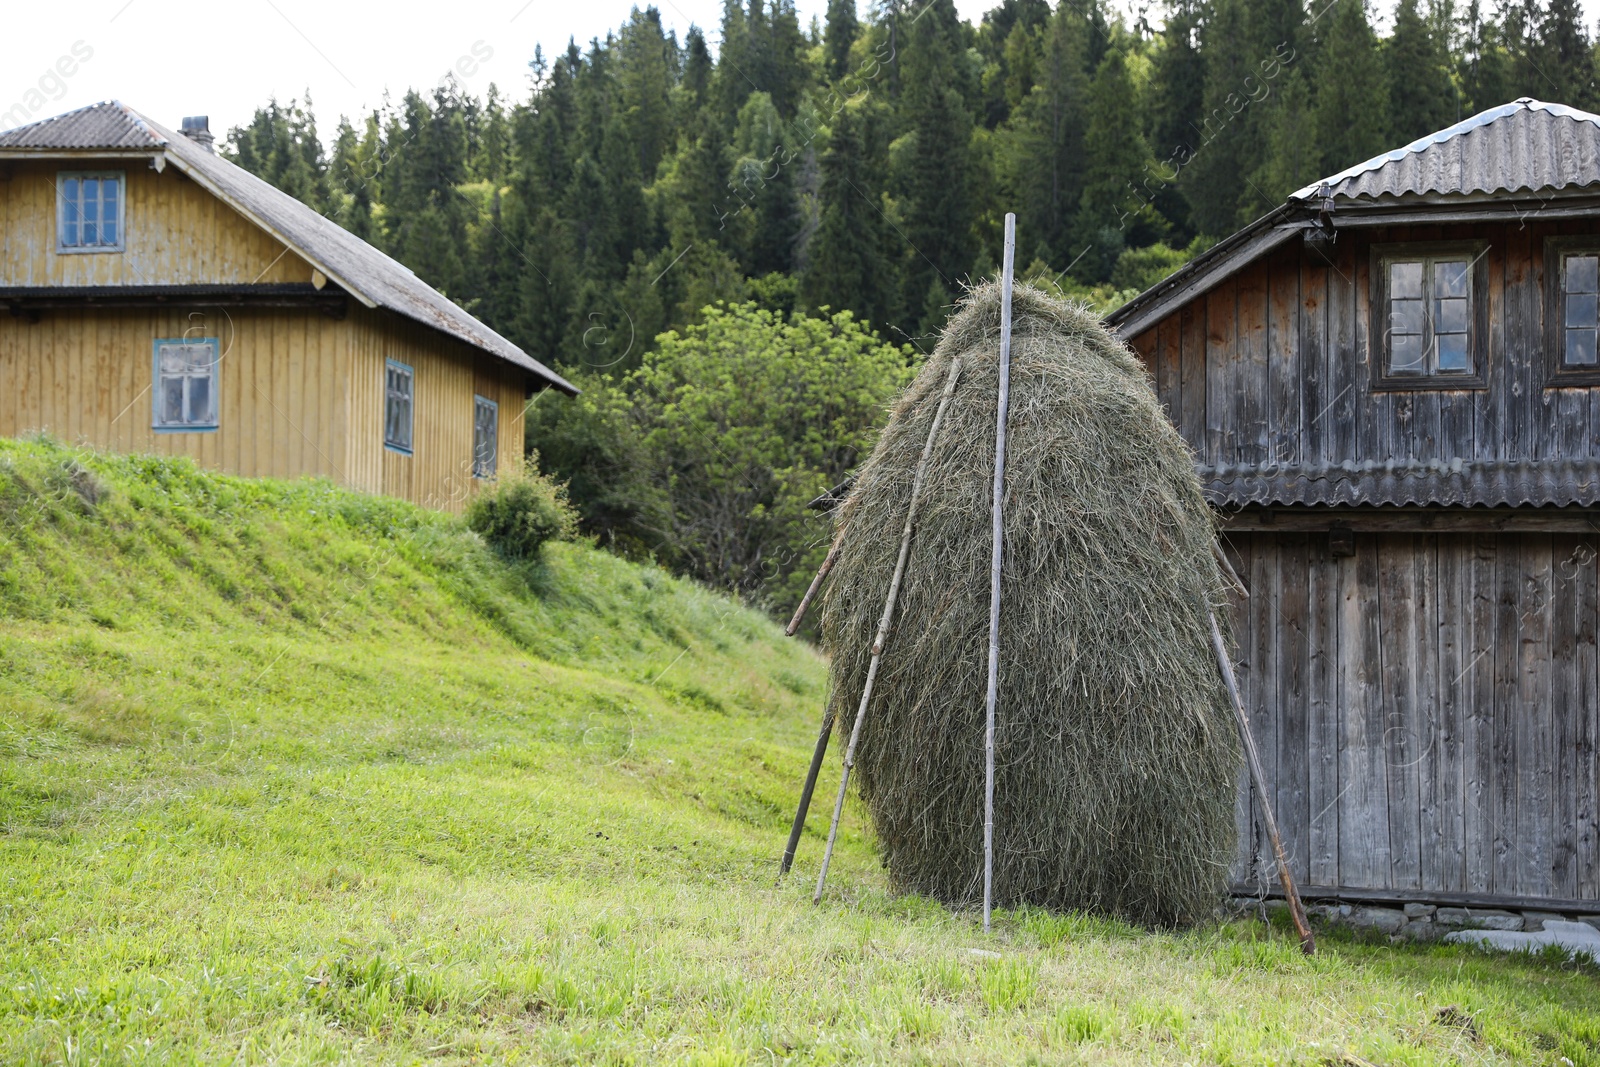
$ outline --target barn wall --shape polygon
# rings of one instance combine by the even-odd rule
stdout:
[[[1229,533],[1231,554],[1252,595],[1234,606],[1239,672],[1296,878],[1310,886],[1498,894],[1517,897],[1600,900],[1600,848],[1596,633],[1600,618],[1599,536],[1570,534],[1356,534],[1354,557],[1332,558],[1319,534]],[[1248,790],[1241,783],[1239,880],[1270,879],[1270,858]]]
[[[1342,229],[1330,262],[1296,243],[1229,278],[1133,340],[1171,417],[1202,463],[1209,466],[1449,459],[1600,458],[1600,387],[1546,386],[1542,244],[1546,237],[1598,232],[1600,225],[1590,220],[1538,221],[1536,217],[1523,224]],[[1433,241],[1486,239],[1490,330],[1486,389],[1386,391],[1372,388],[1369,363],[1370,252],[1373,242]]]
[[[20,161],[0,163],[0,286],[47,286],[306,283],[312,280],[311,267],[297,255],[172,167],[158,174],[144,159],[77,162]],[[56,252],[55,181],[59,170],[119,170],[126,173],[125,251],[60,254]]]

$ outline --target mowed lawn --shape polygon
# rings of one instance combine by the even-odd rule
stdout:
[[[851,808],[823,906],[809,903],[838,762],[830,760],[793,880],[775,886],[776,864],[825,695],[825,664],[758,613],[584,545],[555,545],[541,565],[506,565],[452,519],[310,483],[253,483],[201,474],[186,463],[83,455],[50,443],[0,443],[0,1060],[4,1063],[1007,1063],[1600,1064],[1600,969],[1563,962],[1325,936],[1316,958],[1302,958],[1291,936],[1247,921],[1158,934],[1084,916],[1002,912],[987,937],[973,915],[891,893],[858,811]]]

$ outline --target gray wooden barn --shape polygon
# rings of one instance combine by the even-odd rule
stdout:
[[[1599,736],[1600,362],[1600,116],[1523,98],[1311,185],[1109,317],[1147,362],[1171,417],[1191,446],[1249,596],[1236,603],[1237,658],[1296,876],[1314,897],[1600,911]],[[1239,881],[1253,887],[1271,876],[1258,822],[1242,794]]]

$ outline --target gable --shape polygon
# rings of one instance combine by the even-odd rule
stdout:
[[[185,285],[311,283],[313,269],[303,258],[171,166],[158,174],[144,158],[77,161],[22,160],[0,163],[0,287],[19,286]],[[124,247],[120,252],[64,255],[56,253],[56,184],[59,171],[87,169],[115,170],[125,174]]]

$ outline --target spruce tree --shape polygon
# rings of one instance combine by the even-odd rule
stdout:
[[[1375,156],[1393,145],[1388,116],[1390,93],[1377,39],[1369,21],[1365,0],[1340,0],[1325,18],[1326,30],[1317,47],[1316,70],[1318,90],[1313,127],[1320,148],[1323,174],[1331,174]]]
[[[1073,228],[1073,240],[1084,252],[1076,257],[1075,273],[1086,281],[1099,282],[1108,278],[1118,256],[1129,243],[1130,229],[1146,222],[1147,205],[1134,193],[1134,184],[1151,160],[1149,148],[1137,125],[1128,121],[1128,105],[1136,94],[1121,51],[1111,50],[1101,62],[1089,89],[1087,125],[1084,141],[1086,164],[1081,204]]]
[[[850,51],[860,32],[860,24],[857,16],[855,0],[829,0],[827,11],[827,21],[824,42],[824,52],[827,76],[830,80],[838,81],[850,72]]]
[[[1434,23],[1419,11],[1419,0],[1400,0],[1395,10],[1393,32],[1383,47],[1383,59],[1389,90],[1389,106],[1393,142],[1406,143],[1453,124],[1457,120],[1459,109],[1456,89],[1451,76],[1448,43],[1437,36]]]
[[[822,158],[819,194],[820,226],[810,245],[810,257],[802,283],[802,299],[808,306],[850,310],[879,326],[887,320],[893,299],[892,265],[883,252],[888,244],[881,204],[881,195],[868,164],[858,108],[846,106],[835,117]]]
[[[953,0],[928,0],[930,7],[909,28],[903,57],[905,80],[904,113],[912,140],[896,179],[904,218],[903,282],[906,308],[923,309],[918,331],[928,333],[943,323],[943,314],[929,320],[927,310],[933,289],[940,286],[946,297],[935,302],[944,304],[972,268],[977,249],[973,226],[978,213],[971,186],[973,120],[962,91],[965,54]]]
[[[999,151],[1002,187],[1018,212],[1019,257],[1025,260],[1040,259],[1065,268],[1082,250],[1073,244],[1073,223],[1082,200],[1085,157],[1083,140],[1088,88],[1087,72],[1088,22],[1068,4],[1060,4],[1046,29],[1034,87],[1009,120]]]

